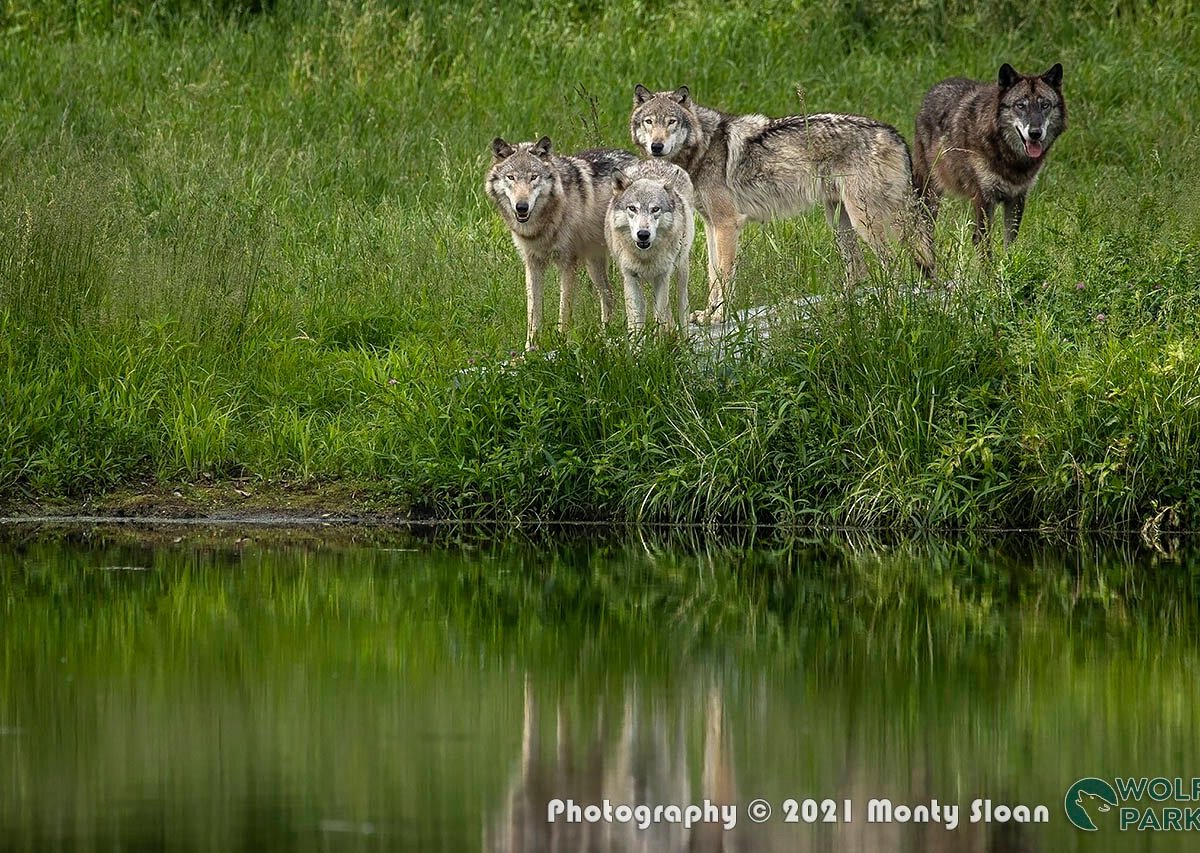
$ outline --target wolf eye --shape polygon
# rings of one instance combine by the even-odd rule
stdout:
[[[649,127],[653,125],[653,118],[648,117],[643,120],[643,126]]]
[[[529,177],[530,183],[537,183],[540,176],[536,173],[531,173]]]
[[[652,206],[650,209],[650,213],[653,214],[658,214],[661,212],[661,208],[657,206]]]
[[[516,178],[515,174],[511,173],[505,174],[505,180],[509,182],[515,182]]]
[[[674,118],[667,118],[667,127],[675,127],[678,123],[678,119]]]
[[[1049,108],[1051,106],[1051,102],[1047,99],[1041,97],[1038,102],[1039,107],[1044,110]]]
[[[1014,110],[1019,113],[1024,112],[1027,108],[1028,104],[1026,100],[1022,100],[1017,102],[1014,106]]]

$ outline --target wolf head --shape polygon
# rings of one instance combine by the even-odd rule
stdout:
[[[537,212],[555,192],[555,173],[551,157],[551,140],[544,136],[536,142],[524,142],[513,145],[498,137],[491,142],[494,161],[486,182],[486,190],[506,221],[514,220],[520,226],[526,225]]]
[[[660,92],[652,93],[644,86],[639,84],[635,87],[633,109],[630,124],[631,135],[635,144],[641,148],[645,156],[670,159],[678,154],[689,143],[691,135],[698,132],[699,124],[693,111],[688,87],[682,86],[671,92]]]
[[[1066,107],[1062,92],[1063,67],[1057,64],[1040,76],[1019,75],[1008,63],[1001,65],[998,76],[999,90],[998,125],[1006,141],[1012,149],[1034,161],[1040,160],[1056,139],[1066,128]]]
[[[613,226],[618,230],[627,229],[630,237],[640,250],[649,250],[661,234],[673,231],[677,205],[677,195],[673,192],[669,179],[654,177],[637,177],[619,169],[613,173],[613,198],[611,205]]]

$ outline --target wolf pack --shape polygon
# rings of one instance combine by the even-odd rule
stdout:
[[[1023,75],[1005,62],[994,82],[957,78],[942,80],[926,93],[917,113],[912,151],[894,126],[860,115],[827,113],[773,117],[758,114],[733,114],[698,104],[687,86],[662,92],[636,85],[628,130],[642,158],[620,148],[589,149],[568,156],[556,152],[549,137],[514,144],[495,138],[485,189],[509,230],[524,265],[527,297],[527,349],[534,348],[541,331],[545,274],[553,264],[560,272],[559,328],[568,326],[580,267],[585,268],[599,296],[602,324],[614,317],[608,264],[611,256],[622,275],[627,323],[634,334],[648,325],[644,287],[650,290],[654,324],[667,329],[726,322],[730,314],[739,237],[748,222],[768,222],[822,207],[851,287],[869,274],[861,243],[887,268],[911,262],[926,282],[935,283],[934,225],[943,195],[967,198],[974,211],[973,239],[983,257],[990,257],[994,214],[1002,206],[1004,246],[1016,239],[1028,195],[1067,120],[1061,63],[1038,75]],[[703,222],[707,256],[708,299],[703,309],[689,313],[688,276],[697,213]]]

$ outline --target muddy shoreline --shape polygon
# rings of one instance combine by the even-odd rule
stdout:
[[[145,481],[96,494],[50,499],[0,499],[0,521],[7,523],[69,521],[84,523],[110,522],[247,524],[254,525],[344,523],[403,524],[430,519],[426,515],[396,504],[382,484],[338,481],[316,481],[300,482],[248,479],[164,484]]]

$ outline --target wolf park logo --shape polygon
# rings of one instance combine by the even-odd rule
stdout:
[[[1116,810],[1119,831],[1175,831],[1200,832],[1200,806],[1163,805],[1168,802],[1185,803],[1200,803],[1200,778],[1130,777],[1113,779],[1111,783],[1101,778],[1085,777],[1071,785],[1064,798],[1064,809],[1070,822],[1080,830],[1097,831],[1103,826],[1111,826],[1111,820],[1105,820],[1106,814]]]

